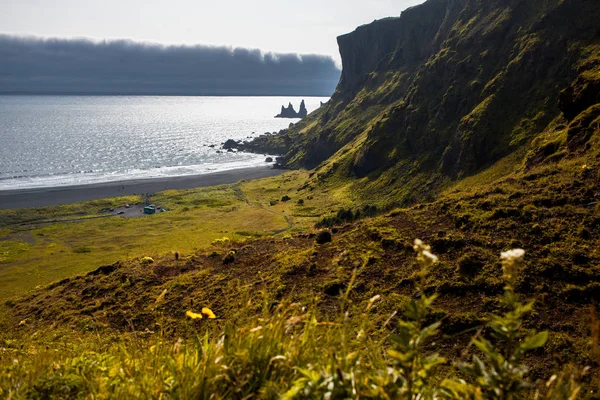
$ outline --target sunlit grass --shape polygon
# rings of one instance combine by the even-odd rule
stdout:
[[[235,184],[181,191],[166,191],[154,197],[153,202],[167,208],[167,212],[130,219],[115,217],[95,218],[101,209],[109,206],[113,207],[140,200],[131,197],[28,210],[6,210],[0,212],[0,220],[4,225],[15,221],[30,221],[28,226],[13,224],[0,230],[0,300],[22,294],[35,287],[92,270],[99,266],[133,258],[162,255],[176,251],[186,254],[207,247],[216,239],[226,236],[233,240],[241,240],[254,237],[289,234],[289,232],[311,229],[320,216],[337,210],[336,202],[326,193],[298,194],[297,190],[308,174],[303,171],[294,171],[280,176]],[[293,199],[286,202],[278,201],[286,194]],[[303,207],[313,207],[311,213],[302,213]],[[303,206],[296,203],[299,198],[305,199]],[[71,222],[59,222],[66,219]]]
[[[0,397],[9,399],[32,398],[156,399],[247,399],[251,398],[282,399],[344,399],[353,398],[376,399],[502,399],[533,398],[536,391],[546,399],[575,399],[581,390],[577,374],[565,368],[552,377],[543,377],[534,383],[530,380],[529,367],[523,357],[526,353],[544,346],[549,333],[530,331],[522,327],[523,316],[533,310],[533,303],[522,303],[512,289],[525,253],[520,249],[502,254],[506,282],[505,295],[499,299],[507,313],[491,316],[487,325],[497,333],[493,336],[478,330],[471,343],[479,350],[473,357],[473,364],[463,363],[454,365],[430,350],[429,344],[441,336],[440,328],[445,321],[434,319],[432,305],[439,295],[428,295],[420,286],[429,272],[436,268],[439,260],[422,241],[415,241],[421,281],[415,288],[420,295],[396,305],[399,310],[382,321],[379,308],[387,295],[375,295],[366,301],[356,303],[351,300],[355,279],[367,262],[354,271],[332,314],[323,316],[312,303],[301,304],[284,299],[276,302],[260,289],[239,284],[224,302],[238,305],[231,316],[223,319],[206,306],[196,311],[180,311],[178,338],[166,335],[162,328],[163,306],[170,296],[167,288],[147,305],[158,317],[157,330],[138,332],[85,332],[58,326],[49,334],[28,330],[29,321],[23,320],[18,326],[24,331],[18,336],[0,332]],[[471,352],[472,345],[466,344],[465,352]],[[501,353],[510,355],[505,361]]]

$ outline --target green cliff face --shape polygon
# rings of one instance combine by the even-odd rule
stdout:
[[[387,188],[395,186],[411,186],[411,180],[423,173],[436,179],[433,188],[445,181],[470,175],[523,147],[531,150],[528,160],[538,162],[560,150],[563,143],[557,139],[565,127],[598,101],[600,66],[600,3],[595,0],[429,0],[423,4],[404,11],[400,17],[376,21],[338,39],[343,65],[342,76],[334,95],[326,105],[287,132],[293,143],[285,158],[288,166],[314,168],[321,164],[321,171],[329,170],[334,163],[337,175],[364,178],[367,185],[376,181]],[[543,150],[540,157],[538,146],[553,139],[556,143],[555,151]],[[589,114],[581,123],[588,124],[595,119]]]

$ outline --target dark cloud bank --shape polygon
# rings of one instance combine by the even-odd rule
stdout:
[[[269,95],[328,96],[332,94],[341,73],[330,56],[262,53],[253,49],[201,46],[166,46],[125,41],[94,42],[82,39],[52,39],[24,38],[0,34],[0,93],[61,94],[134,94],[169,95]]]

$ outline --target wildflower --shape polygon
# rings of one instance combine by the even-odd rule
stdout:
[[[212,312],[212,310],[206,307],[203,307],[201,311],[201,313],[209,319],[216,319],[216,315]]]
[[[415,239],[414,246],[413,245],[414,250],[418,253],[417,257],[417,261],[422,265],[424,272],[426,272],[428,268],[434,265],[439,261],[438,257],[431,252],[431,248],[429,245],[425,245],[420,239]]]
[[[514,249],[501,253],[501,259],[504,261],[512,263],[519,263],[523,260],[525,252],[523,249]]]
[[[581,166],[582,170],[586,170],[590,168],[587,166],[589,165],[585,164]]]
[[[509,284],[514,284],[518,272],[518,268],[523,261],[525,253],[524,249],[514,249],[501,253],[501,258],[503,267],[504,277]]]
[[[203,318],[202,314],[194,313],[193,311],[189,310],[186,312],[186,316],[187,316],[192,319],[201,319]]]

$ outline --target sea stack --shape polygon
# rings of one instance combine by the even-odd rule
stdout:
[[[275,118],[305,118],[308,114],[305,104],[304,100],[302,100],[299,111],[297,113],[291,103],[289,103],[287,108],[282,105],[280,114],[276,115]]]
[[[304,100],[303,99],[300,105],[300,108],[297,114],[299,118],[305,118],[308,114],[305,104]]]

